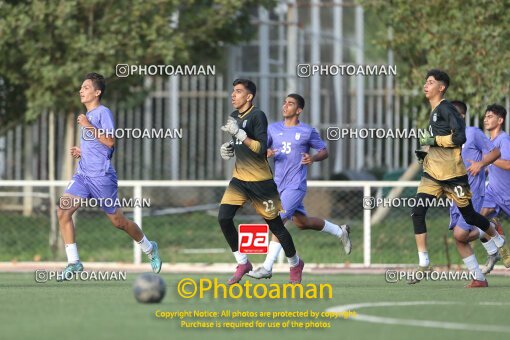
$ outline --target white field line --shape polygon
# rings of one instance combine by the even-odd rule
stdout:
[[[510,327],[498,325],[476,324],[425,320],[407,319],[387,317],[375,316],[358,313],[357,310],[362,308],[379,307],[417,306],[418,305],[446,305],[465,304],[458,302],[432,301],[410,301],[408,302],[384,302],[362,303],[336,306],[327,309],[328,312],[342,312],[355,311],[357,312],[356,316],[348,319],[349,320],[364,321],[374,323],[392,325],[401,325],[422,327],[470,331],[489,332],[510,333]],[[480,304],[488,305],[492,303],[481,303]]]

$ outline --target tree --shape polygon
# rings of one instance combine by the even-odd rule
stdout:
[[[249,24],[249,15],[258,6],[273,6],[273,0],[192,0],[186,1],[168,0],[146,1],[70,0],[50,1],[34,0],[0,2],[0,134],[11,125],[22,120],[29,122],[46,110],[54,110],[58,113],[76,112],[82,108],[77,95],[82,79],[86,73],[93,71],[104,74],[107,79],[109,98],[111,93],[121,93],[123,98],[129,98],[134,86],[140,84],[140,77],[119,78],[115,77],[115,66],[122,63],[147,65],[158,64],[190,64],[206,60],[212,63],[219,54],[220,46],[251,38],[255,28]]]
[[[377,42],[393,49],[398,67],[398,80],[400,87],[421,90],[427,69],[438,68],[445,70],[451,77],[451,87],[447,93],[447,98],[464,100],[470,105],[472,114],[482,113],[487,105],[494,102],[501,102],[509,94],[510,82],[510,69],[507,64],[510,59],[510,17],[507,12],[508,6],[505,1],[476,0],[428,1],[424,2],[400,0],[362,0],[363,5],[376,10],[380,17],[393,32],[393,40],[388,40],[387,32],[382,32]]]

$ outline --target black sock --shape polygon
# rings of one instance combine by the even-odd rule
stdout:
[[[239,206],[232,205],[222,204],[219,211],[218,218],[219,223],[222,231],[232,251],[233,252],[238,251],[238,232],[234,224],[233,219],[237,210]]]
[[[280,216],[272,220],[266,220],[272,233],[277,237],[281,245],[284,250],[286,257],[290,258],[296,255],[296,250],[291,236],[287,229],[286,229]]]
[[[484,232],[488,230],[490,226],[490,221],[486,218],[480,214],[475,211],[472,205],[471,200],[469,200],[469,204],[465,207],[461,208],[459,206],[459,210],[467,224],[476,226],[479,228]]]

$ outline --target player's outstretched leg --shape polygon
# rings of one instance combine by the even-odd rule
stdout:
[[[74,222],[73,224],[72,216],[79,206],[74,206],[70,207],[66,205],[65,207],[57,207],[57,214],[60,230],[65,246],[66,255],[68,264],[61,274],[63,275],[57,277],[57,281],[69,280],[73,277],[74,273],[83,271],[83,266],[79,258],[77,246],[75,238]],[[70,198],[75,198],[75,197],[67,194],[63,195]]]
[[[350,227],[348,224],[339,226],[331,222],[315,217],[311,217],[301,214],[295,214],[293,220],[294,224],[301,230],[305,230],[308,229],[320,231],[333,235],[339,239],[346,254],[351,254],[352,246],[350,238]],[[268,252],[263,265],[254,270],[250,271],[247,275],[257,279],[268,279],[272,277],[272,268],[282,248],[277,238],[273,235],[271,242],[269,243]]]
[[[238,210],[239,206],[226,204],[221,204],[219,209],[218,220],[222,231],[238,264],[235,272],[232,277],[228,279],[227,283],[231,285],[239,282],[245,274],[247,274],[253,268],[246,255],[239,252],[238,246],[238,233],[235,227],[233,219],[237,210]]]
[[[470,245],[470,242],[476,240],[479,236],[477,228],[473,229],[469,226],[465,225],[464,228],[460,226],[455,226],[453,230],[454,234],[454,238],[456,242],[457,249],[471,275],[473,276],[473,280],[470,284],[466,285],[466,288],[480,288],[489,287],[486,279],[480,268],[476,258]]]
[[[282,220],[279,214],[277,217],[271,220],[265,219],[269,226],[270,231],[274,234],[279,241],[285,253],[289,263],[290,267],[290,283],[301,283],[302,279],[302,274],[304,266],[304,262],[298,256],[291,236],[287,229],[286,229]]]
[[[152,269],[154,273],[159,273],[161,269],[162,265],[162,261],[160,257],[157,243],[153,241],[149,241],[143,232],[136,223],[126,218],[123,214],[121,208],[116,208],[114,213],[107,213],[107,215],[113,225],[117,228],[124,231],[135,241],[139,244],[142,251],[149,257],[151,264]]]
[[[505,267],[510,268],[510,249],[506,243],[504,238],[496,231],[496,225],[485,217],[475,211],[472,205],[471,200],[469,200],[469,204],[465,207],[459,209],[466,222],[471,225],[477,226],[480,229],[493,240],[495,244],[499,249]]]
[[[311,229],[316,230],[332,235],[336,237],[341,241],[343,249],[347,255],[351,253],[352,249],[351,241],[349,236],[350,234],[350,226],[346,224],[340,226],[333,223],[329,221],[316,217],[309,217],[302,214],[298,213],[294,215],[293,221],[296,226],[301,230]]]

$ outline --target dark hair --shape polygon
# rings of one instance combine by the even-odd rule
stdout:
[[[492,105],[488,105],[485,112],[491,111],[499,117],[504,119],[502,120],[505,121],[506,116],[507,112],[505,108],[501,105],[497,104],[490,104]]]
[[[451,101],[451,104],[455,106],[458,112],[462,115],[466,115],[467,111],[467,106],[464,102],[457,100],[453,100],[455,101]]]
[[[237,79],[233,81],[233,86],[239,85],[240,84],[244,86],[246,90],[253,95],[252,101],[256,94],[256,86],[254,82],[250,80],[246,79]]]
[[[447,73],[438,69],[433,69],[428,71],[425,79],[428,79],[431,75],[435,80],[443,83],[445,87],[443,94],[446,93],[447,90],[450,84],[450,79]]]
[[[102,93],[98,96],[100,101],[105,92],[106,85],[104,77],[100,74],[96,73],[90,73],[85,76],[85,80],[91,80],[94,88],[96,90],[100,90],[101,92]]]
[[[299,108],[304,109],[305,105],[305,101],[303,97],[300,95],[295,93],[291,93],[286,96],[295,99]]]

